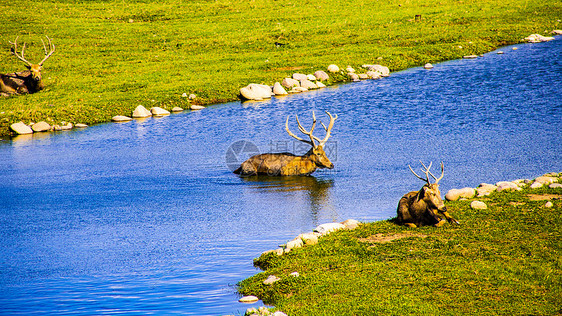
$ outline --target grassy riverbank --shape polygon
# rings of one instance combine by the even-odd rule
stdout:
[[[387,1],[339,1],[335,0],[286,2],[267,0],[237,1],[191,1],[169,0],[159,3],[148,1],[48,1],[44,0],[17,2],[0,0],[2,25],[0,32],[0,74],[23,70],[22,63],[11,55],[9,42],[20,36],[19,42],[27,42],[26,57],[36,63],[43,57],[40,36],[49,35],[58,49],[45,64],[43,75],[46,89],[38,94],[0,99],[0,135],[7,135],[10,123],[46,120],[59,125],[61,121],[90,124],[109,121],[112,116],[119,114],[129,115],[136,106],[186,107],[189,101],[180,95],[195,93],[198,97],[193,103],[208,104],[237,99],[239,88],[253,82],[271,84],[295,72],[310,73],[333,63],[343,66],[350,65],[356,68],[365,63],[377,63],[388,66],[393,71],[473,54],[479,54],[503,45],[517,43],[522,38],[532,33],[542,34],[561,27],[562,4],[556,1],[522,0],[489,1],[462,1],[444,0],[437,3],[427,0]]]
[[[340,231],[322,238],[319,244],[294,250],[280,257],[274,254],[264,255],[258,261],[269,269],[242,282],[240,288],[241,293],[255,295],[290,315],[512,315],[560,315],[562,309],[562,188],[527,189],[517,192],[496,192],[487,197],[476,198],[488,204],[486,210],[471,210],[470,203],[475,199],[446,203],[450,213],[462,223],[458,226],[430,227],[410,229],[386,221],[365,224],[352,231]],[[282,279],[270,286],[261,283],[271,274]],[[294,271],[299,272],[299,277],[289,276]],[[545,206],[548,200],[554,204],[551,208]]]

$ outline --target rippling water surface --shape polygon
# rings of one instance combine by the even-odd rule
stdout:
[[[407,164],[418,165],[418,160],[444,162],[446,168],[441,190],[541,175],[545,171],[562,171],[562,104],[559,88],[562,84],[562,39],[547,43],[519,45],[516,51],[508,47],[502,56],[493,52],[475,60],[457,60],[436,65],[432,70],[417,68],[393,74],[383,80],[355,83],[258,103],[232,103],[210,107],[205,110],[119,124],[102,124],[84,130],[16,138],[0,144],[0,314],[169,314],[202,315],[241,314],[249,305],[238,304],[235,283],[256,273],[251,259],[303,232],[311,231],[317,224],[354,218],[365,222],[393,217],[399,197],[423,184],[408,171]],[[311,110],[325,120],[324,110],[339,114],[328,148],[336,169],[318,171],[311,177],[280,179],[241,179],[231,173],[225,156],[230,144],[247,139],[262,151],[295,151],[301,154],[307,149],[294,143],[284,130],[285,117],[298,113],[308,124]]]

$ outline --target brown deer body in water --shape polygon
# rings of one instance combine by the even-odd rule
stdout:
[[[451,217],[447,211],[441,196],[438,183],[444,176],[444,167],[442,162],[441,167],[442,172],[439,178],[435,177],[429,170],[431,167],[431,162],[428,168],[422,163],[426,177],[425,179],[419,176],[409,167],[411,172],[418,178],[427,183],[418,191],[409,192],[400,199],[397,210],[397,222],[410,227],[427,226],[432,225],[438,227],[443,225],[448,221],[452,223],[459,224],[457,220]],[[430,183],[429,178],[429,174],[435,179],[435,183]]]
[[[42,40],[45,52],[45,56],[43,60],[37,64],[33,64],[25,59],[24,55],[25,49],[25,42],[21,51],[21,56],[17,51],[17,37],[14,43],[10,42],[13,46],[11,49],[12,54],[25,63],[28,70],[25,70],[20,72],[5,74],[0,74],[0,96],[7,96],[21,94],[34,93],[43,89],[43,85],[42,81],[41,72],[43,64],[55,51],[55,47],[52,43],[50,38],[47,37],[49,46],[49,51]]]
[[[239,168],[233,172],[245,176],[257,175],[280,176],[310,175],[318,168],[325,168],[332,169],[334,166],[327,156],[324,150],[324,146],[329,138],[335,121],[338,115],[333,116],[328,112],[326,112],[331,119],[327,127],[322,123],[326,133],[324,139],[320,139],[312,134],[316,124],[316,118],[313,111],[313,121],[312,126],[308,132],[300,123],[297,116],[296,118],[299,130],[304,134],[309,136],[310,140],[306,140],[299,137],[292,133],[289,128],[289,116],[287,119],[285,126],[288,134],[298,140],[312,146],[312,148],[305,154],[301,156],[295,155],[291,153],[269,153],[253,156],[241,164]]]

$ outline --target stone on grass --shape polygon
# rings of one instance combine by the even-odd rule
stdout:
[[[255,296],[251,296],[251,295],[249,296],[244,296],[238,300],[240,301],[238,302],[245,303],[253,303],[259,301],[259,298]]]
[[[291,78],[285,78],[282,82],[281,84],[286,88],[291,88],[300,86],[300,85],[299,81]]]
[[[147,110],[144,106],[140,105],[138,105],[133,112],[132,115],[133,118],[144,118],[152,116],[152,115],[151,111]]]
[[[557,35],[562,35],[562,30],[554,30],[550,33]]]
[[[169,115],[170,113],[170,112],[160,107],[152,107],[151,110],[150,110],[153,116],[162,116]]]
[[[553,183],[549,185],[549,188],[562,188],[562,184],[560,183]]]
[[[300,81],[304,80],[308,80],[307,75],[299,73],[294,73],[292,76],[293,79],[296,80]]]
[[[537,43],[549,41],[554,40],[554,37],[546,37],[539,34],[531,34],[531,35],[523,39],[530,43]]]
[[[383,76],[382,75],[380,72],[376,71],[370,71],[372,70],[366,72],[366,73],[370,78],[371,79],[379,79]]]
[[[10,125],[10,129],[14,132],[20,135],[27,134],[32,134],[33,132],[32,128],[26,125],[22,122],[18,122]]]
[[[123,122],[130,121],[133,119],[130,117],[119,115],[116,116],[112,117],[111,121],[112,120],[114,122]]]
[[[287,252],[293,249],[300,248],[304,246],[302,239],[298,238],[295,238],[294,240],[287,242],[285,249]]]
[[[308,89],[303,87],[297,86],[299,87],[295,87],[290,91],[288,92],[293,93],[307,92],[308,90]]]
[[[320,81],[317,81],[316,84],[318,88],[324,88],[327,86]]]
[[[361,73],[359,74],[358,75],[359,79],[364,80],[371,78],[368,76],[370,75],[368,75],[365,73]]]
[[[325,72],[321,70],[314,72],[315,79],[319,81],[324,81],[329,80],[329,75]]]
[[[51,128],[51,126],[47,123],[43,121],[42,121],[32,125],[31,128],[34,132],[42,132],[49,131]]]
[[[348,75],[352,81],[359,81],[359,76],[355,73],[348,73]]]
[[[200,110],[205,109],[205,107],[200,105],[190,105],[190,109],[193,110]]]
[[[299,235],[298,238],[300,238],[304,244],[305,245],[314,245],[318,243],[318,233],[311,232],[309,233],[304,233]]]
[[[242,97],[248,100],[257,100],[257,101],[269,98],[271,98],[273,92],[272,91],[270,87],[266,85],[256,84],[249,84],[249,85],[245,87],[240,89],[240,94],[241,92]]]
[[[545,184],[539,182],[535,182],[531,184],[530,187],[532,189],[536,189],[541,187]]]
[[[360,225],[360,222],[356,220],[352,219],[349,219],[342,222],[341,222],[347,229],[352,230],[356,228]]]
[[[299,277],[300,276],[299,272],[295,272],[297,271],[293,272],[290,274],[290,275],[294,277]]]
[[[340,223],[328,223],[317,226],[314,230],[314,231],[324,235],[326,235],[332,232],[343,229],[346,229],[346,226]]]
[[[307,76],[307,80],[313,81],[313,82],[317,80],[315,76],[312,74],[308,74]]]
[[[512,182],[504,181],[499,181],[501,182],[496,183],[497,187],[497,191],[499,192],[507,190],[518,190],[516,191],[522,190],[516,183]]]
[[[542,176],[538,177],[533,181],[547,185],[551,183],[553,183],[557,181],[557,178],[549,176]]]
[[[462,198],[467,198],[465,199],[471,198],[475,196],[475,189],[473,188],[465,187],[467,188],[459,189],[452,189],[447,192],[445,196],[446,200],[450,201],[454,201],[458,200]]]
[[[549,208],[553,207],[553,203],[550,201],[548,201],[544,206],[548,208]]]
[[[77,128],[86,128],[89,126],[86,124],[82,123],[78,123],[74,126]]]
[[[266,285],[270,285],[282,279],[274,275],[269,275],[267,279],[263,281],[263,284]]]
[[[354,73],[355,71],[355,69],[350,66],[348,66],[347,68],[346,66],[346,71],[349,73]]]
[[[62,123],[64,124],[60,126],[61,128],[61,130],[71,130],[73,128],[73,124],[71,123]]]
[[[340,69],[337,65],[333,64],[332,64],[327,67],[328,72],[335,73],[340,71]]]
[[[282,85],[278,82],[276,82],[273,87],[273,93],[276,95],[285,95],[289,94],[287,92]]]
[[[479,57],[478,55],[466,55],[462,57],[465,59],[475,59]]]
[[[383,77],[387,77],[390,75],[390,71],[388,67],[380,65],[362,65],[362,67],[370,70],[371,71],[377,71],[382,74],[380,75]]]
[[[280,311],[275,311],[277,312],[274,312],[272,316],[286,316],[288,315]]]
[[[172,108],[172,112],[180,112],[184,111],[184,109],[180,107],[176,107],[178,106]]]
[[[316,89],[319,87],[316,84],[311,81],[307,79],[303,79],[305,80],[300,80],[300,86],[309,90],[312,89]]]
[[[477,196],[480,197],[489,195],[493,192],[497,190],[497,186],[496,186],[492,184],[485,183],[481,183],[476,190],[477,192]]]
[[[483,202],[479,201],[473,201],[470,205],[472,209],[476,209],[483,210],[487,209],[487,205]]]

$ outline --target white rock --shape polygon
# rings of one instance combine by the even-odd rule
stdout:
[[[487,209],[487,205],[483,202],[479,201],[472,201],[470,205],[472,209],[478,209],[482,210]]]
[[[328,72],[335,73],[340,71],[340,69],[337,65],[333,64],[332,64],[327,67]]]
[[[299,81],[291,78],[285,78],[282,82],[281,84],[286,88],[291,88],[300,86],[300,85]]]
[[[79,123],[78,123],[74,126],[77,128],[87,128],[88,126],[87,124]]]
[[[294,240],[287,242],[285,249],[285,250],[289,250],[289,251],[296,248],[300,248],[304,246],[302,239],[299,238],[295,238]]]
[[[261,100],[269,98],[271,98],[273,92],[269,86],[257,84],[249,84],[249,85],[245,87],[240,89],[240,92],[243,97],[248,100]]]
[[[180,112],[184,111],[184,109],[180,107],[179,107],[175,106],[177,107],[172,108],[172,112]]]
[[[553,183],[549,185],[549,188],[562,188],[562,184],[560,183]]]
[[[554,37],[546,37],[539,34],[531,34],[531,35],[523,39],[531,43],[537,43],[549,41],[554,40]]]
[[[188,96],[187,93],[183,93],[181,96],[185,98],[189,97]]]
[[[493,185],[494,184],[481,183],[476,190],[477,192],[477,196],[480,197],[489,195],[493,192],[497,190],[497,186]]]
[[[263,281],[263,284],[266,285],[270,285],[282,279],[274,275],[269,275],[267,279]]]
[[[504,54],[504,52],[502,51],[498,51],[497,54]]]
[[[430,63],[426,63],[424,66],[425,69],[431,69],[435,67]]]
[[[73,124],[72,123],[69,123],[65,124],[61,126],[61,130],[71,130],[73,128]]]
[[[152,116],[152,115],[151,111],[147,110],[144,106],[140,105],[138,105],[133,112],[132,115],[133,118],[143,118]]]
[[[239,302],[246,303],[253,303],[259,301],[259,300],[260,299],[255,296],[245,296],[241,298],[240,297]]]
[[[377,71],[382,74],[380,75],[383,77],[387,77],[390,75],[390,71],[388,67],[380,65],[363,65],[362,67],[366,68],[372,71]]]
[[[506,181],[502,181],[497,183],[496,182],[497,187],[497,191],[500,192],[506,190],[523,190],[515,183]]]
[[[553,183],[557,181],[557,178],[549,176],[540,176],[535,179],[535,182],[538,182],[547,185],[551,183]]]
[[[300,87],[295,87],[289,92],[295,93],[306,92],[309,90],[306,88],[302,87],[298,86]]]
[[[545,205],[545,207],[549,208],[553,207],[553,203],[550,201],[548,201]]]
[[[160,107],[152,107],[150,111],[151,111],[152,115],[157,116],[162,116],[169,115],[170,113],[170,112]]]
[[[473,59],[478,58],[478,55],[467,55],[462,57],[465,59]]]
[[[320,81],[317,81],[316,84],[318,88],[324,88],[327,86]]]
[[[200,105],[190,105],[190,109],[193,110],[200,110],[205,109],[205,107]]]
[[[543,183],[537,182],[535,182],[531,184],[530,187],[532,189],[536,189],[542,187],[543,187]]]
[[[34,132],[42,132],[49,131],[51,128],[51,126],[47,123],[43,121],[42,121],[32,125],[31,128]]]
[[[350,66],[349,65],[346,69],[347,72],[350,73],[354,73],[355,71],[355,69]]]
[[[299,235],[298,238],[300,238],[304,244],[305,245],[314,245],[318,243],[318,233],[311,232],[309,233],[304,233]]]
[[[309,90],[313,89],[317,89],[319,87],[316,84],[311,81],[307,79],[303,79],[305,80],[300,80],[300,87],[305,88]]]
[[[562,35],[562,30],[554,30],[550,33],[557,35]]]
[[[286,316],[288,315],[280,311],[275,311],[277,312],[274,312],[272,316]]]
[[[312,74],[308,74],[307,76],[307,80],[313,81],[313,82],[317,80],[315,76]]]
[[[352,80],[354,81],[359,80],[359,76],[355,73],[348,73],[348,75],[351,79]]]
[[[299,277],[300,276],[299,272],[295,272],[297,271],[293,272],[290,274],[290,275],[294,277]]]
[[[371,78],[368,76],[370,75],[368,75],[365,73],[361,73],[359,74],[358,75],[359,79],[364,80]]]
[[[196,97],[196,95],[194,94],[190,94],[188,98],[191,100],[195,99]]]
[[[372,79],[379,79],[383,76],[382,75],[380,72],[376,71],[370,71],[372,70],[366,72],[366,74]]]
[[[325,81],[329,80],[329,75],[325,72],[321,70],[314,72],[314,75],[316,79],[316,80],[321,81]]]
[[[308,80],[307,75],[299,73],[294,73],[292,76],[293,79],[300,81],[304,80]]]
[[[110,119],[114,122],[122,122],[131,121],[132,119],[132,118],[125,116],[118,115],[111,118],[113,119]]]
[[[345,229],[346,229],[346,226],[340,223],[327,223],[317,226],[314,230],[314,231],[320,233],[320,234],[325,235],[338,230]]]
[[[465,187],[467,188],[459,189],[452,189],[447,192],[445,196],[446,200],[451,201],[455,201],[461,198],[470,198],[474,197],[476,193],[474,188],[473,188]]]
[[[22,122],[18,122],[10,125],[10,129],[16,133],[20,135],[27,134],[32,134],[33,132],[32,128],[26,125]]]
[[[276,95],[285,95],[289,94],[287,92],[282,85],[278,82],[276,82],[273,87],[273,93]]]
[[[360,225],[360,222],[356,220],[352,219],[349,219],[342,222],[341,222],[347,229],[352,230],[356,228]]]

